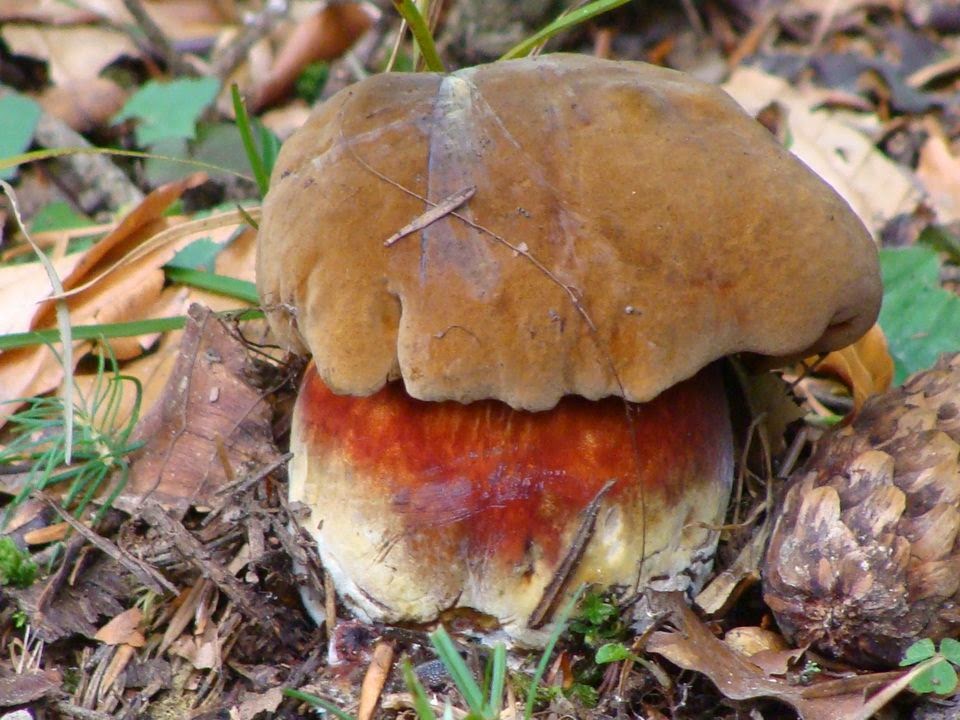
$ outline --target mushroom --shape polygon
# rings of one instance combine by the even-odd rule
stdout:
[[[258,286],[274,333],[289,349],[313,354],[293,415],[290,496],[309,507],[308,527],[342,597],[364,619],[392,622],[430,620],[463,607],[491,617],[513,638],[532,643],[555,609],[582,581],[631,592],[646,588],[694,590],[710,568],[732,479],[732,438],[720,359],[738,353],[790,359],[845,346],[867,331],[879,311],[880,285],[875,248],[865,228],[842,199],[718,89],[675,71],[642,64],[559,54],[464,69],[450,74],[383,74],[345,89],[319,107],[281,149],[264,206],[258,246]]]

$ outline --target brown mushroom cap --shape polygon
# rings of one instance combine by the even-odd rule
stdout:
[[[570,393],[593,399],[615,394],[643,403],[717,358],[741,351],[790,358],[837,348],[857,339],[877,317],[881,292],[875,248],[866,230],[844,201],[718,89],[677,72],[637,63],[603,61],[583,56],[552,55],[461,70],[450,75],[396,74],[378,75],[342,91],[317,109],[306,125],[285,143],[275,167],[260,229],[257,282],[275,332],[293,348],[312,351],[320,377],[336,394],[369,395],[399,377],[412,397],[429,400],[499,399],[518,409],[543,410]],[[448,215],[386,248],[384,241],[430,208],[470,186],[476,193],[458,211],[466,220]]]

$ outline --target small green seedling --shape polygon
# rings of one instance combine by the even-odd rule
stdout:
[[[900,665],[904,667],[924,664],[929,665],[910,681],[910,687],[919,694],[931,694],[948,695],[953,693],[958,685],[958,678],[955,667],[960,667],[960,641],[949,638],[942,639],[938,652],[933,641],[927,638],[918,641],[908,648]]]
[[[36,576],[37,567],[29,558],[28,553],[21,551],[10,537],[1,537],[0,542],[0,586],[26,587],[33,583]]]

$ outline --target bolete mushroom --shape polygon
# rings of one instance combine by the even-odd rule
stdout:
[[[562,597],[584,581],[615,588],[693,589],[710,568],[732,478],[732,440],[719,359],[736,353],[795,358],[847,345],[867,330],[879,312],[880,288],[875,246],[845,202],[717,88],[661,67],[569,55],[551,55],[438,74],[385,74],[346,88],[320,107],[281,150],[262,212],[257,283],[275,335],[291,350],[313,354],[294,413],[290,494],[311,510],[308,526],[343,598],[364,618],[393,622],[432,620],[445,610],[463,607],[491,616],[513,637],[530,641]]]

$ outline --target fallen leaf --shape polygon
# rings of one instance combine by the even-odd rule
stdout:
[[[261,693],[245,693],[241,703],[235,707],[237,720],[252,720],[261,713],[267,713],[269,717],[273,717],[275,712],[284,698],[282,687],[275,687]]]
[[[826,697],[809,697],[810,691],[816,689],[817,685],[805,686],[792,685],[784,679],[768,675],[758,666],[713,635],[686,604],[679,593],[658,593],[655,601],[660,609],[667,610],[677,627],[677,631],[659,631],[652,634],[645,649],[661,655],[682,668],[699,672],[707,676],[728,699],[741,700],[760,697],[773,697],[792,706],[804,720],[832,720],[853,716],[865,706],[864,687],[858,683],[851,692],[844,692],[845,686],[841,686],[840,693]],[[881,674],[882,682],[889,681],[889,674]]]
[[[119,614],[99,629],[93,638],[107,645],[115,645],[126,644],[136,647],[141,647],[145,644],[145,640],[138,628],[143,619],[142,612],[135,606]]]
[[[75,81],[96,78],[104,68],[122,55],[138,56],[138,50],[130,38],[122,32],[99,26],[84,25],[68,27],[29,25],[6,25],[0,31],[0,35],[7,44],[11,52],[32,57],[46,61],[50,78],[55,85],[69,85]]]
[[[272,440],[271,410],[264,398],[264,391],[249,384],[253,369],[246,347],[209,309],[193,306],[188,312],[188,323],[180,343],[178,358],[160,403],[141,418],[132,438],[146,443],[133,459],[129,480],[114,504],[121,509],[134,511],[149,497],[166,508],[185,512],[190,506],[209,506],[217,490],[229,480],[228,472],[241,475],[249,468],[260,467],[274,461],[279,456]]]
[[[258,111],[275,103],[291,92],[298,76],[309,63],[324,60],[331,60],[341,56],[373,23],[381,12],[368,2],[347,2],[321,6],[307,17],[297,22],[278,53],[267,75],[251,92],[251,110]]]
[[[73,129],[82,133],[96,129],[106,124],[118,112],[125,102],[127,94],[118,84],[106,78],[95,77],[82,79],[48,88],[39,98],[40,104],[47,113],[60,119]]]
[[[830,353],[820,362],[815,365],[816,373],[836,376],[851,389],[854,401],[854,412],[858,411],[870,396],[883,392],[890,388],[894,372],[894,361],[890,354],[885,336],[879,325],[875,324],[865,335],[852,345]],[[808,360],[808,364],[812,364],[813,360]]]
[[[960,221],[960,156],[953,153],[941,127],[937,122],[930,120],[925,124],[929,135],[920,151],[916,174],[929,195],[931,204],[940,222],[946,224]]]
[[[913,210],[920,198],[908,173],[880,152],[863,128],[877,125],[876,116],[814,108],[826,99],[826,91],[810,88],[797,89],[785,80],[752,67],[740,67],[722,87],[749,112],[754,115],[775,100],[787,107],[790,139],[789,149],[837,191],[875,234],[895,215]]]
[[[730,648],[742,655],[750,657],[760,652],[773,650],[778,651],[787,649],[787,644],[784,638],[778,633],[764,628],[753,626],[746,626],[733,628],[725,633],[723,640]]]

